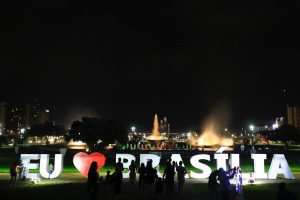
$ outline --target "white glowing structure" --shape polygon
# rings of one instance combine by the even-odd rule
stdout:
[[[230,156],[231,160],[230,158],[230,164],[232,168],[235,167],[240,167],[240,159],[239,154],[231,154]]]
[[[146,167],[148,161],[151,160],[152,160],[152,167],[155,168],[159,165],[160,161],[161,158],[159,156],[152,154],[140,154],[140,166],[143,162],[144,163]],[[162,177],[158,169],[157,172],[158,177]]]
[[[30,179],[34,181],[39,179],[39,174],[37,173],[29,173],[30,168],[31,169],[39,169],[41,176],[45,178],[49,178],[52,179],[58,177],[62,171],[63,167],[63,155],[61,154],[56,154],[55,156],[54,171],[50,174],[48,173],[49,159],[49,154],[21,154],[20,159],[22,163],[26,170],[25,175],[26,173],[26,178]],[[36,163],[30,163],[31,160],[40,160],[40,164]]]
[[[282,154],[274,154],[273,157],[268,174],[268,179],[276,179],[277,175],[279,174],[283,174],[286,179],[294,179],[294,178],[293,174],[292,174],[289,166],[284,155]]]
[[[117,163],[119,158],[121,158],[123,164],[123,168],[125,169],[129,169],[129,167],[131,163],[131,161],[135,161],[136,160],[135,156],[134,156],[130,154],[116,154],[116,163]],[[123,173],[123,178],[129,178],[129,173],[131,172],[126,172],[128,173]],[[124,162],[125,161],[127,162]]]
[[[200,163],[200,160],[205,160],[210,161],[210,155],[206,154],[199,154],[201,155],[196,155],[191,157],[190,162],[192,166],[201,170],[202,170],[202,173],[197,173],[191,170],[190,175],[193,178],[208,178],[210,174],[212,171],[210,167],[202,163]]]
[[[180,154],[173,154],[171,155],[171,159],[172,163],[174,160],[177,164],[178,165],[181,160],[182,162],[182,166],[184,167],[185,166],[183,162],[182,158]],[[186,173],[185,178],[189,178],[188,173],[187,175]]]
[[[39,154],[21,154],[20,157],[21,162],[25,168],[26,170],[25,175],[26,173],[26,178],[31,179],[38,179],[39,177],[38,173],[29,173],[29,170],[32,169],[37,169],[39,168],[39,164],[37,163],[30,163],[31,160],[39,160],[40,158]]]
[[[63,155],[61,154],[55,154],[54,169],[54,170],[50,175],[48,171],[49,163],[49,154],[41,154],[40,157],[40,173],[42,177],[52,179],[58,177],[62,171],[63,167]]]
[[[259,178],[263,179],[267,178],[267,172],[266,174],[264,170],[265,164],[264,166],[264,161],[267,157],[267,155],[265,154],[251,154],[251,159],[255,160],[254,161],[254,169],[253,178]]]
[[[226,162],[226,161],[228,158],[228,154],[214,154],[214,159],[216,159],[217,165],[217,169],[223,168],[225,170],[227,169]]]

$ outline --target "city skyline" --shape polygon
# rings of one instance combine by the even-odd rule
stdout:
[[[82,115],[119,119],[129,123],[138,124],[145,129],[150,129],[153,113],[159,113],[168,116],[174,129],[183,130],[198,128],[214,111],[224,104],[229,113],[228,126],[239,127],[256,119],[272,119],[286,114],[286,103],[300,104],[300,84],[298,84],[299,46],[299,28],[294,25],[300,23],[295,6],[288,2],[276,3],[270,8],[268,2],[260,2],[218,3],[193,1],[193,8],[186,2],[173,2],[171,7],[168,2],[157,2],[150,5],[145,2],[101,2],[70,4],[66,1],[59,3],[51,1],[37,1],[33,4],[23,4],[19,6],[7,2],[0,15],[3,27],[0,35],[2,39],[0,64],[1,68],[1,91],[0,98],[8,102],[17,103],[38,99],[48,105],[56,120],[67,124]]]

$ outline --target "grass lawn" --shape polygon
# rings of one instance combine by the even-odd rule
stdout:
[[[0,173],[7,173],[9,172],[9,168],[12,162],[17,161],[17,158],[9,157],[0,157]],[[69,156],[64,158],[64,167],[63,172],[66,173],[76,173],[78,172],[76,168],[74,167],[72,159],[74,159],[73,158]],[[290,166],[292,172],[300,172],[300,164],[299,157],[297,156],[287,156],[287,159]],[[253,160],[249,158],[245,158],[241,157],[240,160],[241,167],[244,173],[245,172],[253,172]],[[114,160],[112,159],[107,159],[107,161],[103,168],[102,168],[100,172],[104,173],[107,171],[114,171]],[[183,157],[183,160],[188,171],[201,172],[201,170],[197,169],[196,169],[190,165],[189,159],[184,159]],[[211,162],[202,160],[201,162],[210,166],[212,170],[216,170],[216,162],[211,157]],[[271,163],[271,158],[269,158],[269,159],[265,161],[265,171],[267,172]],[[166,159],[162,158],[160,166],[160,170],[162,173],[165,165],[165,163]],[[34,170],[31,172],[35,172]]]
[[[5,182],[0,182],[1,185],[0,190],[0,200],[12,199],[16,200],[20,199],[33,199],[54,200],[67,199],[89,199],[87,193],[85,189],[85,183],[61,183],[53,181],[49,183],[32,184],[28,182],[19,183],[14,187],[9,186],[7,181]],[[244,199],[251,200],[273,200],[277,199],[277,190],[278,184],[259,184],[261,185],[248,186],[244,186]],[[209,193],[208,189],[207,184],[203,183],[195,183],[186,181],[185,189],[185,193],[186,199],[198,199],[204,200],[209,199]],[[146,199],[145,193],[141,193],[137,191],[129,191],[129,186],[128,182],[123,184],[123,193],[120,199],[126,199],[135,200]],[[111,199],[110,193],[108,186],[103,184],[99,186],[99,193],[100,199]],[[300,197],[300,183],[290,183],[286,185],[296,196]],[[178,197],[178,195],[175,195],[175,199],[183,199]]]

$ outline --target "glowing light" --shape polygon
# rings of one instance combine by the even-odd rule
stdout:
[[[254,131],[255,127],[254,125],[250,125],[249,127],[250,131]]]
[[[209,121],[206,125],[204,132],[203,132],[198,140],[198,145],[203,146],[218,146],[220,145],[231,146],[233,145],[233,141],[232,138],[222,138],[218,133],[215,122],[211,121]]]
[[[272,125],[273,130],[280,128],[278,127],[280,126],[276,123]]]

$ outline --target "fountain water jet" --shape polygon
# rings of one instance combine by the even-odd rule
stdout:
[[[156,115],[155,113],[153,125],[152,135],[148,136],[146,139],[146,140],[153,141],[162,141],[166,140],[166,137],[160,135],[159,130],[159,126],[157,113]]]

